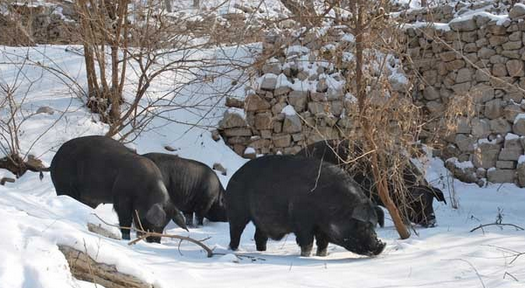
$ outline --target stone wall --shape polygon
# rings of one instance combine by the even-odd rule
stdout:
[[[3,31],[0,35],[0,45],[19,46],[23,46],[39,44],[65,44],[80,43],[80,36],[76,20],[78,18],[72,3],[67,1],[58,0],[53,2],[48,2],[44,4],[32,4],[17,2],[11,3],[6,7],[0,7],[0,11],[5,11],[5,13],[0,12],[0,30]]]
[[[447,166],[460,180],[482,184],[486,181],[497,183],[514,182],[525,187],[525,34],[525,6],[517,4],[507,17],[495,17],[488,14],[466,17],[460,21],[454,20],[450,23],[424,26],[416,23],[406,30],[408,58],[404,59],[407,74],[414,76],[414,101],[423,107],[429,119],[442,119],[445,106],[458,97],[471,96],[474,102],[474,116],[459,119],[456,133],[442,136],[443,149],[437,153],[447,162]],[[261,77],[253,89],[248,89],[246,102],[229,99],[226,106],[231,107],[220,124],[219,131],[225,140],[239,155],[250,158],[258,154],[295,153],[305,145],[324,139],[340,138],[352,124],[344,115],[352,105],[353,98],[342,93],[342,76],[328,63],[318,62],[304,46],[298,48],[289,47],[283,56],[268,60],[260,72]],[[429,122],[426,128],[429,134],[439,130],[440,121]],[[315,86],[306,89],[294,83],[303,83],[308,80],[314,80]],[[291,81],[294,85],[284,85]]]
[[[290,46],[276,56],[271,58],[259,69],[257,83],[247,90],[245,102],[229,98],[225,104],[230,107],[224,118],[219,125],[219,132],[225,140],[239,155],[249,158],[253,157],[257,154],[293,154],[302,149],[305,145],[325,139],[339,139],[351,125],[350,121],[344,117],[345,108],[352,104],[352,97],[343,93],[344,80],[340,73],[327,61],[320,60],[306,47],[313,46],[313,42],[306,43],[302,42]],[[264,44],[264,51],[273,51],[275,44],[287,36],[272,36],[267,38]],[[340,31],[332,31],[334,38],[340,40]]]
[[[457,177],[464,181],[482,183],[481,179],[486,178],[489,182],[500,183],[517,181],[521,186],[525,186],[525,160],[524,152],[525,144],[525,32],[525,5],[516,5],[510,12],[508,17],[494,17],[484,14],[466,18],[460,21],[452,21],[448,26],[414,27],[407,29],[408,41],[408,53],[414,61],[414,70],[422,76],[416,86],[420,88],[416,97],[418,102],[425,106],[430,116],[439,118],[446,104],[453,98],[469,96],[473,97],[475,111],[474,117],[460,119],[456,134],[444,136],[444,148],[441,155]]]

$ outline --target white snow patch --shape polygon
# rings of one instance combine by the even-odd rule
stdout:
[[[524,119],[525,119],[525,113],[521,113],[519,114],[518,114],[514,120],[514,124],[516,124],[519,120]]]
[[[284,107],[281,112],[282,113],[288,116],[292,116],[297,115],[297,113],[294,108],[293,106],[289,105],[288,105]]]
[[[519,139],[521,137],[517,135],[512,133],[507,133],[505,137],[505,139],[506,141],[515,139]]]

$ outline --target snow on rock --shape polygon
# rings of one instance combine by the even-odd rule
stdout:
[[[505,137],[505,141],[516,139],[519,139],[520,137],[521,136],[511,133],[507,133]]]
[[[252,147],[247,147],[244,151],[245,156],[247,154],[256,154],[256,150]]]
[[[446,160],[447,163],[449,163],[449,162],[454,164],[454,166],[460,169],[465,169],[474,168],[474,166],[472,162],[470,161],[465,161],[461,162],[455,157],[453,157]]]
[[[525,119],[525,113],[521,113],[517,115],[514,120],[514,124],[515,124],[519,121],[523,119]]]
[[[284,107],[281,112],[282,113],[288,116],[298,115],[297,114],[297,113],[293,107],[294,106],[288,105]]]

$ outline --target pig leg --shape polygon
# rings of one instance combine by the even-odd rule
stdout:
[[[230,249],[234,251],[237,250],[240,242],[241,235],[242,233],[249,221],[250,220],[245,218],[243,219],[230,219],[230,243],[229,245]]]
[[[186,225],[189,227],[193,227],[193,212],[185,212],[183,213],[186,221]]]
[[[327,248],[329,243],[328,238],[326,235],[321,232],[319,232],[315,234],[317,248],[316,255],[317,256],[323,256],[321,257],[327,256]]]
[[[312,234],[312,229],[300,229],[295,233],[296,235],[296,240],[297,244],[301,247],[301,256],[305,257],[309,257],[313,248],[314,236],[313,232]]]
[[[266,251],[267,247],[268,236],[258,228],[256,228],[256,231],[254,237],[255,238],[257,251]]]
[[[133,213],[131,205],[128,201],[117,200],[115,201],[114,202],[114,209],[117,214],[119,219],[119,223],[120,227],[130,227],[132,226],[132,220],[133,218],[132,213]],[[121,228],[122,238],[122,239],[126,240],[130,240],[130,229],[127,229]]]
[[[213,203],[210,201],[206,201],[197,206],[195,213],[196,214],[197,226],[203,226],[203,220],[205,215],[207,214],[211,207]]]

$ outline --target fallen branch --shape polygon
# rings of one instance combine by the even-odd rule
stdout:
[[[98,225],[91,223],[87,223],[88,232],[89,231],[105,237],[117,240],[121,240],[123,239],[111,231],[108,230],[101,226],[100,224]]]
[[[141,228],[139,229],[131,227],[123,227],[109,223],[99,217],[98,215],[94,214],[100,221],[109,226],[116,227],[122,229],[133,230],[141,234],[139,237],[129,242],[128,245],[133,245],[149,237],[162,237],[182,240],[183,241],[187,241],[195,244],[199,246],[207,252],[207,257],[210,258],[214,256],[213,250],[201,242],[208,240],[212,237],[208,237],[202,240],[197,240],[190,237],[171,234],[166,234],[146,231]],[[142,226],[139,222],[139,226],[143,227]]]
[[[117,270],[115,265],[110,265],[103,263],[96,262],[86,253],[64,245],[58,245],[59,249],[64,255],[69,265],[72,275],[77,279],[95,283],[103,286],[107,288],[153,288],[153,284],[149,284],[132,275],[122,273]]]
[[[518,232],[518,230],[521,231],[525,230],[525,229],[517,225],[508,223],[491,223],[489,224],[481,224],[477,227],[476,227],[469,231],[472,232],[473,232],[479,229],[482,229],[489,226],[498,226],[501,230],[503,226],[509,226],[514,227]]]

